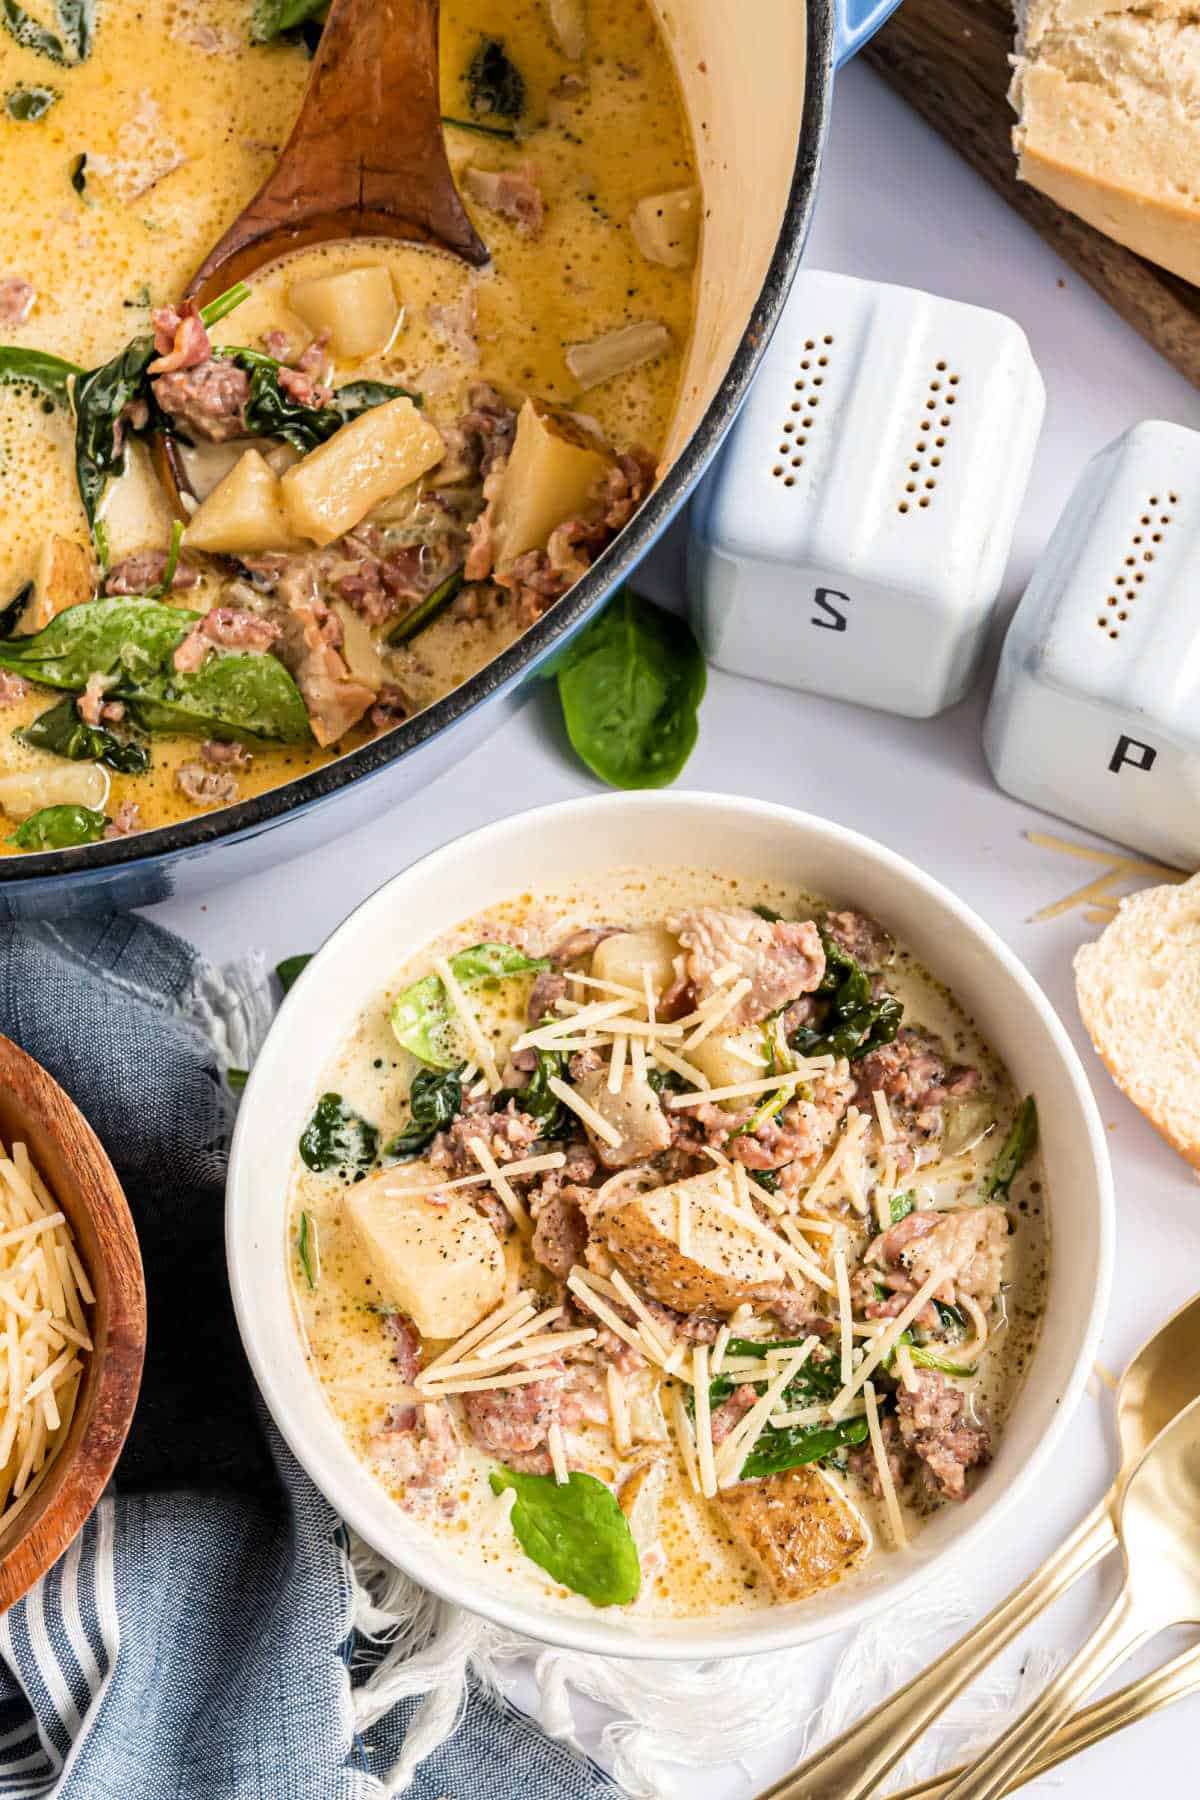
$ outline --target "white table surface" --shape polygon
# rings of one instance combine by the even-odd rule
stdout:
[[[1087,1045],[1073,1002],[1070,965],[1074,947],[1096,932],[1079,910],[1045,923],[1029,917],[1098,872],[1026,841],[1030,828],[1095,845],[1083,832],[1037,815],[992,787],[979,746],[979,728],[992,664],[967,702],[939,720],[915,724],[712,671],[698,745],[682,785],[765,797],[822,812],[902,851],[955,889],[1015,946],[1058,1007],[1086,1060],[1111,1136],[1119,1205],[1118,1273],[1102,1354],[1116,1370],[1149,1329],[1200,1285],[1200,1193],[1195,1178],[1112,1086]],[[1026,330],[1046,381],[1049,403],[1037,463],[1017,532],[1002,611],[1008,614],[1084,460],[1135,421],[1154,416],[1200,427],[1200,396],[1111,312],[950,150],[863,66],[839,77],[834,121],[808,256],[811,265],[915,286],[1009,312]],[[153,915],[191,938],[218,961],[259,946],[273,959],[316,946],[356,903],[417,855],[505,812],[586,792],[596,784],[572,759],[547,692],[426,794],[321,851],[193,903],[165,903]],[[1013,1537],[991,1544],[987,1564],[970,1577],[981,1614],[1041,1559],[1106,1486],[1111,1456],[1107,1400],[1093,1396],[1084,1401],[1057,1477]],[[1185,1704],[1094,1750],[1037,1786],[1077,1800],[1128,1800],[1194,1768],[1195,1706]],[[699,1800],[746,1800],[789,1764],[785,1738],[746,1768],[724,1768],[684,1779],[679,1790]],[[1033,1646],[1069,1647],[1099,1612],[1111,1575],[1086,1581],[1008,1657],[1010,1668]],[[659,548],[643,585],[661,596],[682,594],[678,530]]]

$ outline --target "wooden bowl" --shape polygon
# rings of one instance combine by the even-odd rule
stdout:
[[[21,1140],[70,1223],[96,1297],[91,1324],[94,1347],[86,1362],[83,1384],[67,1436],[38,1494],[0,1537],[0,1612],[11,1606],[58,1560],[85,1523],[109,1481],[131,1421],[139,1391],[146,1339],[146,1298],[141,1260],[134,1224],[118,1178],[100,1142],[77,1107],[42,1068],[7,1038],[0,1034],[0,1138],[7,1149]]]

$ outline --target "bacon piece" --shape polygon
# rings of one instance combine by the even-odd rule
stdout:
[[[0,325],[8,327],[20,326],[26,322],[36,300],[36,292],[32,284],[20,275],[0,276]]]
[[[103,840],[113,841],[139,832],[142,828],[139,805],[135,802],[126,801],[121,804],[103,833]]]
[[[187,300],[180,310],[172,305],[154,309],[151,318],[157,356],[148,366],[148,374],[154,377],[196,368],[210,360],[212,352],[210,340],[195,300]]]
[[[217,772],[206,769],[199,763],[183,764],[175,773],[175,785],[184,796],[194,804],[217,806],[229,804],[238,798],[238,789],[235,777],[229,772]]]

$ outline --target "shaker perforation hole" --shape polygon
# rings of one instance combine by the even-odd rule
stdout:
[[[952,415],[939,409],[953,405],[956,395],[944,391],[948,386],[958,384],[961,377],[952,371],[945,357],[935,361],[921,403],[911,460],[907,462],[906,474],[925,479],[904,482],[905,494],[914,493],[919,485],[925,490],[917,502],[920,507],[926,508],[931,504],[930,495],[938,483],[929,472],[942,466],[942,455],[929,456],[930,447],[939,452],[944,451],[947,444],[946,434],[952,422]],[[897,509],[903,513],[910,511],[908,503],[901,500]],[[936,428],[941,435],[932,436]]]

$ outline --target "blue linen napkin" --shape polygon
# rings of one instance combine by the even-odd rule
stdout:
[[[362,1736],[352,1727],[351,1686],[365,1680],[383,1649],[358,1638],[351,1621],[353,1585],[340,1522],[261,1414],[234,1324],[223,1262],[223,1182],[232,1104],[203,1008],[221,983],[192,948],[144,920],[121,916],[62,924],[0,927],[0,1027],[57,1079],[89,1118],[121,1175],[138,1228],[149,1291],[149,1347],[141,1402],[111,1492],[56,1567],[0,1621],[0,1795],[86,1800],[383,1800],[418,1700],[404,1700]],[[597,1767],[550,1740],[496,1696],[473,1683],[462,1723],[403,1791],[417,1800],[614,1800],[619,1791]]]

